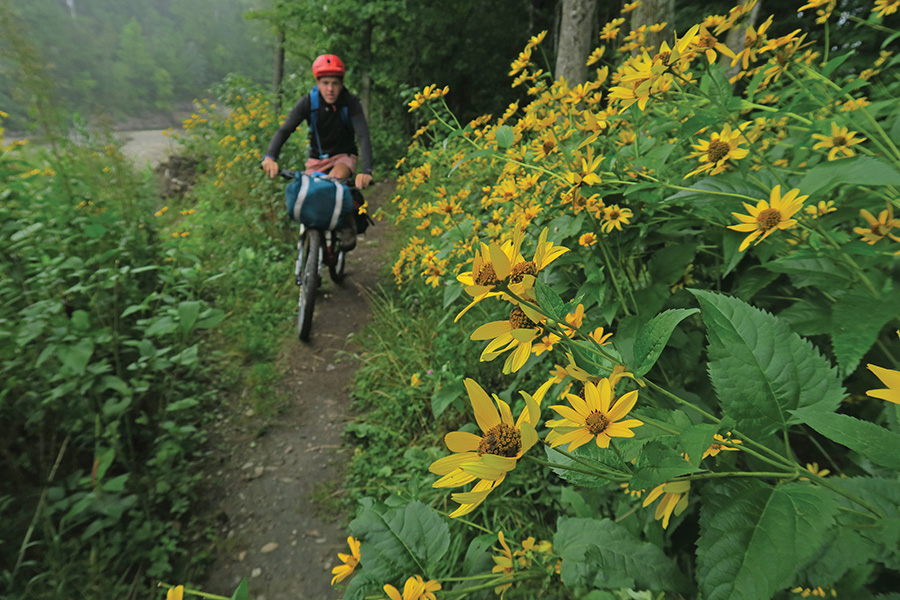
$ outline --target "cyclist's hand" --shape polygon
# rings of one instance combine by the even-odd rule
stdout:
[[[268,156],[263,159],[262,164],[262,168],[268,176],[269,178],[273,178],[279,173],[279,168],[277,162]]]
[[[362,189],[366,188],[371,183],[372,179],[371,174],[361,173],[356,175],[355,182],[357,188]]]

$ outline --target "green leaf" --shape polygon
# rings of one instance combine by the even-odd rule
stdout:
[[[239,585],[234,592],[230,600],[250,600],[248,586],[248,582],[246,578],[241,580]]]
[[[207,329],[215,327],[225,319],[225,312],[219,309],[207,309],[199,318],[195,326],[199,329]]]
[[[830,333],[841,376],[846,377],[854,371],[863,357],[875,342],[882,328],[897,315],[900,301],[896,293],[886,297],[876,299],[864,290],[851,290],[839,298],[833,307]]]
[[[767,262],[763,266],[774,273],[781,273],[789,275],[795,286],[800,287],[812,286],[831,289],[843,289],[852,282],[852,276],[844,267],[825,257],[804,256],[798,253],[773,261]]]
[[[572,454],[577,457],[600,470],[606,471],[615,470],[623,473],[627,471],[626,466],[612,448],[602,449],[592,442],[576,449]],[[597,475],[575,471],[566,468],[550,467],[557,475],[568,482],[581,487],[592,488],[604,487],[610,482]],[[568,467],[581,470],[591,470],[589,467],[564,455],[560,452],[545,445],[545,450],[548,460],[563,467]]]
[[[147,336],[160,336],[170,334],[177,330],[177,326],[174,320],[169,316],[164,316],[152,321],[149,327],[148,326],[144,333]]]
[[[687,454],[692,464],[699,464],[704,453],[712,445],[715,435],[719,429],[718,425],[708,424],[693,425],[686,429],[678,436],[679,440],[679,448]]]
[[[635,474],[629,482],[629,488],[635,490],[644,490],[649,491],[661,484],[679,476],[699,471],[699,469],[684,459],[678,451],[659,441],[654,440],[646,444],[639,455],[635,464],[636,470]]]
[[[830,531],[820,553],[810,560],[806,573],[806,577],[811,586],[829,586],[835,583],[849,570],[870,561],[874,556],[878,548],[850,527],[843,527],[839,525]]]
[[[660,356],[676,326],[687,317],[698,312],[698,309],[670,309],[653,318],[640,329],[634,344],[634,351],[635,364],[633,372],[636,377],[643,377],[654,365]]]
[[[810,406],[825,412],[833,411],[843,398],[844,390],[837,377],[837,372],[811,343],[799,337],[773,315],[755,308],[735,298],[701,290],[691,290],[701,304],[701,315],[707,327],[710,378],[725,412],[736,420],[738,428],[751,437],[765,437],[793,423],[789,410]]]
[[[56,353],[65,370],[74,375],[83,375],[93,353],[94,347],[93,339],[88,338],[82,338],[77,343],[70,345],[64,345],[57,347]]]
[[[115,457],[115,452],[114,448],[109,448],[100,452],[99,449],[97,455],[95,455],[95,465],[96,481],[101,482],[110,466],[112,465]]]
[[[608,519],[559,518],[553,540],[553,548],[562,557],[561,574],[564,583],[569,587],[612,588],[628,588],[639,587],[654,590],[666,590],[678,592],[689,592],[691,584],[671,559],[656,545],[640,540],[622,526]]]
[[[193,398],[185,398],[169,403],[166,407],[166,412],[171,412],[188,409],[193,407],[199,405],[199,401]]]
[[[842,414],[821,412],[813,407],[791,411],[797,419],[811,427],[820,434],[864,456],[876,464],[896,470],[900,470],[900,434],[892,432],[873,423]]]
[[[698,580],[705,600],[768,600],[778,591],[793,583],[795,575],[821,548],[838,507],[831,492],[815,486],[795,482],[774,487],[755,480],[712,482],[703,487],[703,500],[700,517],[700,536],[697,543]]]
[[[87,312],[79,309],[72,312],[71,320],[73,328],[82,331],[87,331],[90,327],[90,318]]]
[[[515,141],[515,133],[513,129],[507,125],[503,125],[495,131],[495,137],[500,147],[505,149],[511,147]]]
[[[188,332],[195,324],[200,313],[201,305],[200,301],[185,301],[180,303],[177,308],[180,324],[182,332]]]
[[[564,302],[559,295],[546,284],[539,280],[536,280],[534,289],[538,305],[553,316],[558,321],[563,321],[567,313]]]
[[[673,284],[683,277],[686,267],[693,261],[697,248],[697,243],[685,243],[683,244],[667,244],[654,253],[647,264],[647,270],[650,277],[654,282],[659,282],[668,286]]]
[[[867,156],[859,156],[830,162],[816,166],[809,171],[799,185],[802,194],[823,193],[838,185],[862,185],[869,186],[892,185],[900,185],[900,173],[890,165],[875,158]]]
[[[449,527],[436,512],[418,501],[413,501],[404,507],[388,509],[382,505],[376,505],[372,499],[367,498],[362,501],[356,518],[350,524],[351,533],[362,541],[361,550],[361,561],[370,575],[387,580],[396,577],[396,573],[428,573],[437,568],[450,543]]]
[[[458,399],[465,397],[465,389],[462,383],[462,377],[454,381],[444,383],[442,387],[434,392],[431,398],[431,407],[435,418],[439,418],[444,412],[448,406]]]

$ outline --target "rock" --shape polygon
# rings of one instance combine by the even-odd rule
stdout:
[[[261,548],[260,552],[264,554],[270,553],[278,548],[279,544],[275,542],[270,542]]]

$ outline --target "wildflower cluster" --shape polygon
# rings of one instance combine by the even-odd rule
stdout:
[[[471,423],[445,427],[446,455],[429,460],[433,503],[459,522],[483,524],[496,543],[492,570],[478,584],[502,596],[520,588],[556,585],[595,590],[612,580],[626,587],[689,595],[695,584],[704,597],[738,597],[718,584],[754,580],[752,598],[874,586],[884,570],[873,566],[865,583],[843,568],[819,569],[809,566],[835,551],[846,527],[863,526],[869,566],[894,543],[885,520],[891,515],[868,485],[864,462],[895,486],[899,465],[888,449],[861,442],[870,435],[895,440],[893,405],[900,401],[896,360],[897,276],[900,157],[896,137],[898,83],[884,76],[892,57],[884,54],[863,73],[848,72],[830,48],[815,48],[801,30],[781,31],[772,17],[756,17],[752,0],[677,33],[666,23],[626,28],[638,1],[600,30],[599,44],[586,60],[591,76],[578,86],[553,77],[536,64],[544,34],[533,37],[509,68],[513,87],[523,90],[521,101],[462,125],[442,102],[424,103],[437,85],[422,93],[423,121],[403,161],[392,212],[409,237],[392,268],[401,288],[461,305],[457,315],[482,363],[502,362],[494,378],[460,376]],[[563,480],[576,515],[557,515],[554,538],[523,563],[507,540],[539,535],[523,523],[519,534],[509,529],[504,500],[532,492],[533,469],[542,466]],[[366,550],[384,542],[367,518],[381,509],[367,507],[351,527],[363,546],[360,568],[367,573]],[[624,544],[634,552],[652,553],[660,571],[652,576],[617,562],[609,553]],[[829,26],[836,3],[812,2],[801,8],[810,28]],[[880,3],[863,25],[882,32],[892,3]],[[684,527],[698,550],[677,547],[665,536]],[[458,580],[426,566],[425,573],[453,592]],[[773,540],[764,551],[746,540],[762,531]],[[817,464],[855,481],[836,485]],[[412,386],[426,396],[431,383],[416,373]],[[791,508],[807,502],[817,518],[810,521]],[[663,31],[669,40],[650,47],[650,33]],[[682,565],[691,563],[696,582],[685,581]],[[839,448],[851,448],[853,459],[834,458]],[[754,571],[754,564],[767,564],[779,574]],[[435,387],[432,403],[447,393]]]

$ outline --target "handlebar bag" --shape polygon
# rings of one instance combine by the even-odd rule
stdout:
[[[351,214],[355,212],[354,202],[349,188],[345,185],[329,179],[299,173],[287,186],[285,192],[287,213],[290,218],[310,228],[332,230],[346,226]]]

